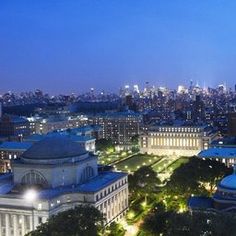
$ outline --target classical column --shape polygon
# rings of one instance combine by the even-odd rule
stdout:
[[[19,227],[18,223],[18,219],[17,215],[13,215],[13,230],[14,234],[12,235],[17,236],[19,236],[19,228],[17,227]]]
[[[9,214],[5,214],[5,227],[6,231],[4,232],[6,232],[6,236],[10,236],[10,227]]]
[[[21,228],[22,234],[23,236],[26,234],[26,230],[25,227],[26,229],[25,224],[25,216],[23,215],[21,215]]]
[[[4,214],[0,213],[0,235],[2,235],[2,219],[3,215]]]
[[[34,216],[30,215],[29,219],[30,223],[29,221],[30,225],[30,231],[34,230],[33,229],[33,217]]]

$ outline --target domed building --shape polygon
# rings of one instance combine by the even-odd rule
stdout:
[[[90,154],[79,145],[68,137],[64,136],[47,137],[41,141],[36,143],[23,154],[18,162],[13,163],[14,183],[16,184],[37,185],[41,185],[44,187],[49,187],[54,188],[56,187],[74,184],[78,185],[96,176],[97,176],[97,160],[96,156]]]
[[[0,236],[23,236],[28,232],[34,230],[41,223],[46,221],[48,217],[73,207],[80,204],[88,204],[92,205],[101,211],[104,215],[108,224],[123,217],[128,209],[128,187],[127,174],[120,172],[98,172],[97,156],[88,152],[68,136],[52,136],[44,139],[36,143],[22,154],[20,158],[12,163],[12,173],[0,175]]]
[[[217,187],[215,194],[211,197],[191,196],[188,202],[189,209],[191,210],[207,210],[207,211],[211,210],[215,211],[232,212],[236,212],[236,169],[235,169],[233,174],[227,176],[221,180]]]
[[[226,177],[222,179],[217,188],[217,190],[213,197],[213,202],[214,208],[217,210],[230,212],[229,211],[233,212],[232,211],[236,212],[236,172],[234,171],[235,172],[231,175],[227,176]]]

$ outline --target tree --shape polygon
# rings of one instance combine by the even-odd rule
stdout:
[[[99,231],[103,228],[104,219],[100,211],[93,207],[89,206],[78,206],[73,209],[68,210],[60,213],[54,216],[50,217],[48,221],[38,226],[36,230],[29,233],[27,236],[84,236],[92,236],[97,235]]]
[[[191,213],[187,212],[180,214],[172,214],[168,222],[168,231],[166,235],[171,236],[173,235],[178,236],[186,235],[184,236],[198,236],[202,235],[209,236],[207,235],[222,236],[226,235],[229,236],[234,236],[236,228],[235,223],[235,215],[231,214],[223,213],[219,213],[199,211]]]
[[[223,235],[231,236],[235,236],[236,228],[235,222],[236,216],[233,214],[210,212],[199,211],[190,213],[191,212],[185,212],[180,214],[175,212],[167,211],[163,211],[163,209],[157,208],[156,210],[151,212],[144,220],[144,222],[142,225],[142,230],[148,235],[158,235],[162,234],[164,236],[198,236],[203,235],[208,236],[212,235],[217,236],[225,236]]]
[[[123,227],[119,224],[115,222],[110,223],[112,224],[107,228],[108,234],[106,235],[111,236],[117,236],[117,235],[121,236],[125,234],[125,231]]]
[[[98,139],[100,140],[96,140],[96,149],[100,151],[107,151],[111,150],[114,151],[114,146],[112,142],[112,140],[108,139]]]
[[[211,195],[214,191],[217,184],[219,180],[223,178],[226,173],[230,173],[231,169],[228,168],[223,164],[219,162],[211,160],[203,160],[199,158],[193,157],[187,163],[183,164],[178,168],[174,172],[171,177],[163,193],[163,197],[168,203],[169,209],[179,210],[180,204],[186,206],[187,200],[192,194],[206,196]]]
[[[223,163],[213,160],[208,160],[210,159],[205,160],[201,160],[201,158],[199,162],[198,175],[198,180],[207,190],[211,195],[216,189],[216,187],[219,181],[220,180],[226,175],[230,174],[232,170],[224,165]]]
[[[139,143],[139,135],[134,135],[131,139],[131,140],[133,146],[137,146]]]
[[[147,195],[153,193],[160,182],[159,178],[157,177],[157,173],[149,166],[143,166],[137,170],[133,175],[134,176],[129,176],[129,181],[130,191],[134,193],[134,192],[139,194],[145,197],[145,203],[146,201]]]
[[[132,151],[135,152],[139,151],[139,135],[134,135],[131,139],[132,147]]]
[[[144,218],[144,221],[141,227],[148,235],[160,235],[166,233],[168,228],[168,220],[170,217],[171,212],[167,212],[164,205],[161,203],[157,203],[153,208],[151,212]]]

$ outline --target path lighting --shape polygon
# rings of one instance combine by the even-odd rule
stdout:
[[[133,211],[130,211],[128,214],[128,218],[130,219],[134,218],[135,215]]]

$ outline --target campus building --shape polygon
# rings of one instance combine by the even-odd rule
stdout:
[[[28,142],[19,142],[13,141],[9,142],[7,141],[0,144],[0,173],[4,173],[10,171],[11,169],[11,161],[20,157],[26,150],[32,146],[32,144]]]
[[[235,169],[233,174],[227,176],[220,181],[215,192],[212,197],[200,197],[196,196],[190,197],[189,202],[188,200],[188,205],[191,211],[200,211],[198,210],[205,211],[228,212],[235,213],[236,211],[236,176]]]
[[[46,118],[40,117],[34,116],[36,117],[29,117],[27,118],[30,124],[30,130],[31,134],[36,134],[34,133],[42,134],[46,134],[53,131],[58,131],[62,130],[71,129],[84,126],[87,125],[87,121],[88,121],[87,117],[82,115],[80,116],[62,116],[56,115],[58,116],[50,116]]]
[[[127,174],[120,172],[98,172],[97,157],[84,149],[77,143],[73,141],[67,136],[55,136],[53,137],[48,137],[36,143],[22,154],[21,158],[13,162],[12,173],[5,174],[0,176],[0,236],[23,236],[28,232],[34,230],[41,223],[45,222],[51,216],[81,204],[88,204],[94,206],[104,214],[107,224],[120,219],[124,216],[128,208],[128,183]]]
[[[140,152],[145,153],[158,155],[179,156],[193,156],[198,154],[202,150],[208,149],[211,143],[217,136],[216,132],[214,132],[212,128],[207,126],[185,126],[177,125],[175,126],[162,126],[150,127],[146,132],[141,135],[140,140]]]
[[[102,129],[102,138],[112,140],[113,143],[117,145],[123,146],[123,147],[131,145],[133,137],[140,134],[142,120],[142,116],[138,113],[137,113],[129,111],[127,112],[109,113],[105,113],[99,114],[95,116],[89,117],[89,120],[90,124],[100,126]]]
[[[47,137],[60,136],[68,136],[72,140],[79,144],[82,148],[89,152],[94,153],[95,153],[95,143],[96,139],[92,137],[86,136],[81,136],[73,134],[70,134],[66,132],[55,132],[45,135],[35,134],[31,135],[24,139],[25,140],[21,142],[11,141],[4,141],[4,142],[0,144],[0,173],[4,173],[12,170],[11,166],[12,160],[19,158],[23,153],[31,147],[33,143],[39,142]]]
[[[209,159],[219,161],[223,163],[227,166],[230,167],[235,165],[236,163],[236,148],[230,148],[226,147],[224,148],[209,148],[208,150],[204,150],[199,153],[198,154],[197,156],[202,159]]]
[[[223,163],[227,166],[230,167],[234,166],[236,163],[236,137],[234,136],[232,137],[227,137],[216,140],[211,143],[211,147],[209,149],[201,151],[198,155],[199,158],[206,159],[210,159],[222,162]]]
[[[30,126],[29,122],[26,118],[18,116],[10,115],[3,115],[0,120],[0,136],[1,136],[17,140],[23,139],[21,138],[26,136],[30,135]]]

